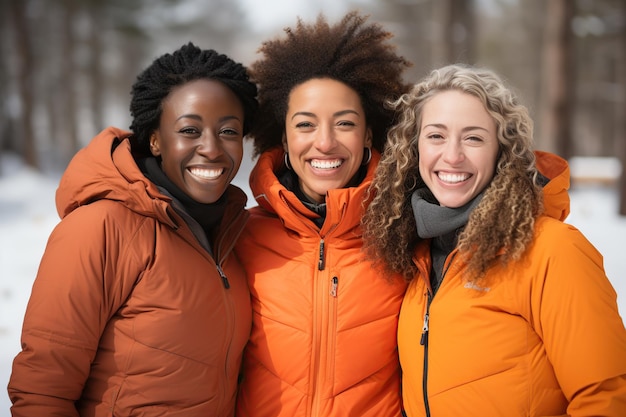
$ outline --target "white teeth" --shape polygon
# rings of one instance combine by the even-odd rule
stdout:
[[[342,165],[342,163],[343,163],[341,159],[333,160],[319,160],[315,159],[310,161],[310,163],[313,168],[320,169],[331,169],[336,168]]]
[[[462,174],[438,173],[438,176],[442,181],[450,183],[458,183],[466,180],[471,176],[468,174]]]
[[[224,172],[224,168],[218,169],[210,169],[194,168],[190,168],[189,171],[192,175],[205,179],[213,179],[218,177]]]

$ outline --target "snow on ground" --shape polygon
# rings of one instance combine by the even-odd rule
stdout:
[[[0,155],[0,261],[0,417],[10,416],[6,387],[9,377],[13,358],[20,349],[20,331],[24,312],[31,288],[48,236],[58,221],[54,200],[58,176],[44,177],[23,166],[18,159]],[[571,213],[566,221],[579,228],[604,256],[607,275],[612,282],[618,294],[618,302],[622,317],[626,317],[626,257],[624,251],[624,243],[626,239],[626,217],[618,217],[618,195],[614,184],[591,183],[574,186],[571,191]],[[234,183],[247,190],[247,173],[250,169],[244,165]],[[573,166],[573,174],[585,169],[585,161],[578,159]],[[595,164],[598,160],[589,160]]]

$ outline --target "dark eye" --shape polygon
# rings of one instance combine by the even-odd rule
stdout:
[[[235,129],[231,128],[225,128],[221,130],[220,130],[219,134],[221,135],[232,136],[239,136],[239,131]]]
[[[303,121],[296,124],[296,128],[309,128],[313,126],[313,124],[307,121]]]
[[[426,137],[430,139],[441,139],[444,137],[441,134],[437,133],[432,133],[426,136]]]
[[[184,135],[195,135],[199,134],[198,130],[194,127],[187,127],[180,129],[179,132]]]
[[[347,120],[342,120],[337,123],[338,126],[355,126],[356,124],[354,122]]]

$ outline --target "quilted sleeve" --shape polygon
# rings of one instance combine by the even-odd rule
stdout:
[[[626,416],[626,331],[618,310],[616,293],[604,271],[602,256],[584,236],[574,227],[556,222],[550,222],[543,232],[545,238],[540,238],[544,257],[540,300],[537,304],[540,334],[560,385],[569,403],[568,416]]]
[[[8,387],[9,396],[13,404],[11,411],[14,417],[39,415],[54,416],[78,416],[74,403],[79,399],[90,370],[90,365],[97,351],[99,339],[108,320],[128,296],[137,278],[136,274],[130,273],[128,257],[132,257],[132,250],[125,247],[124,236],[132,234],[132,230],[125,233],[111,217],[110,210],[112,202],[102,204],[97,203],[79,208],[64,219],[51,234],[34,283],[24,318],[21,341],[22,349],[15,359]],[[122,272],[119,265],[125,265]]]

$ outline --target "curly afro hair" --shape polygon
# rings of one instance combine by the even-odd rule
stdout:
[[[169,94],[176,87],[198,79],[207,79],[219,81],[232,90],[241,101],[244,111],[244,134],[248,133],[253,122],[258,106],[256,98],[257,90],[256,85],[250,81],[245,67],[228,57],[213,50],[203,50],[190,42],[172,53],[165,54],[154,60],[138,77],[131,90],[130,112],[133,119],[129,129],[133,132],[133,147],[135,151],[142,153],[149,154],[149,138],[153,131],[158,128],[162,109],[162,102]]]
[[[385,100],[397,98],[409,88],[402,80],[402,72],[412,64],[396,53],[396,46],[387,42],[393,35],[375,23],[366,23],[367,18],[354,11],[344,16],[339,23],[331,26],[321,13],[314,24],[305,24],[300,18],[295,29],[285,28],[286,37],[265,41],[258,51],[265,56],[250,65],[251,79],[258,84],[259,92],[259,115],[250,135],[254,140],[254,153],[257,155],[281,143],[290,92],[298,85],[315,78],[330,78],[346,84],[359,94],[364,108],[367,122],[373,133],[373,147],[382,152],[386,139],[386,132],[393,120],[393,112],[384,107]]]

